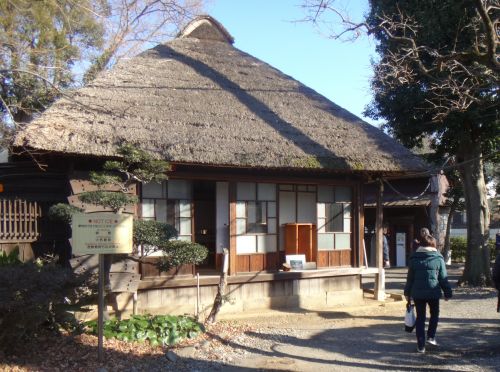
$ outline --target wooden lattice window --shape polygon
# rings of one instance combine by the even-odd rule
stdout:
[[[41,207],[35,202],[31,202],[19,199],[0,199],[0,242],[34,242],[39,236],[39,220],[41,216]]]

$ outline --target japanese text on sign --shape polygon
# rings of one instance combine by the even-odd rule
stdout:
[[[132,243],[133,217],[129,215],[106,213],[96,213],[88,214],[78,213],[73,215],[72,224],[72,246],[74,254],[109,254],[132,253]]]

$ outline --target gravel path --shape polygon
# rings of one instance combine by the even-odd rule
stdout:
[[[454,297],[450,302],[441,301],[441,318],[437,335],[439,347],[428,347],[425,355],[417,354],[415,335],[403,332],[404,302],[390,302],[382,304],[371,301],[366,306],[332,311],[287,313],[271,312],[262,315],[233,320],[227,325],[241,327],[242,332],[222,331],[212,335],[210,339],[199,344],[174,351],[173,359],[178,358],[173,364],[158,366],[162,370],[171,369],[195,371],[219,370],[224,371],[258,370],[317,371],[361,371],[378,370],[401,371],[500,371],[500,314],[496,313],[496,292],[491,289],[473,289],[455,288]],[[387,275],[387,291],[401,292],[405,273],[404,269],[390,269]],[[459,267],[450,269],[450,276],[455,284],[459,273]]]

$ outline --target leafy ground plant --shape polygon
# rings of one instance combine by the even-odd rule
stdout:
[[[114,338],[124,341],[136,341],[140,342],[149,341],[152,346],[156,346],[160,345],[167,346],[171,346],[186,338],[194,338],[204,331],[204,327],[193,318],[185,316],[161,315],[134,315],[130,319],[122,320],[114,319],[104,322],[103,331],[104,337],[109,338]],[[91,334],[98,334],[97,321],[92,321],[87,323]]]

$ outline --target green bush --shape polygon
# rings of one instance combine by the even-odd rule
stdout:
[[[452,251],[452,260],[456,262],[465,262],[467,249],[467,239],[464,237],[450,237],[450,248]],[[490,252],[490,259],[493,260],[495,259],[495,243],[493,239],[488,239],[488,245]]]
[[[63,203],[58,203],[51,206],[48,212],[49,219],[55,222],[59,222],[67,224],[71,224],[72,219],[72,215],[77,212],[81,212],[81,209],[71,205]]]
[[[134,220],[133,229],[133,238],[135,246],[142,245],[160,247],[168,241],[173,238],[177,237],[177,232],[174,227],[165,223],[158,222],[153,220]]]
[[[140,342],[149,341],[152,346],[165,345],[174,345],[183,339],[195,337],[204,330],[203,326],[190,317],[183,316],[163,315],[159,316],[145,315],[133,315],[130,319],[124,320],[120,320],[114,319],[104,322],[103,331],[104,338],[115,338],[124,341],[136,341]],[[89,328],[90,333],[97,334],[98,330],[96,320],[86,323]]]
[[[204,246],[193,242],[177,240],[171,240],[166,243],[162,249],[165,254],[161,256],[157,266],[162,271],[167,271],[172,268],[185,264],[198,264],[205,260],[208,254],[208,249]]]
[[[146,250],[146,254],[151,252],[151,250],[160,251],[164,254],[159,259],[156,264],[159,270],[163,271],[167,271],[172,268],[185,264],[199,264],[207,257],[208,253],[207,248],[199,244],[186,241],[176,240],[171,240],[177,237],[177,232],[173,226],[152,220],[134,220],[134,227],[133,238],[135,246],[142,245]]]
[[[69,307],[74,305],[85,296],[84,278],[75,276],[71,271],[56,264],[54,259],[43,263],[39,260],[20,264],[0,266],[0,349],[8,353],[14,348],[43,329],[57,330],[61,327],[75,326],[74,319],[68,315]]]
[[[451,237],[450,240],[450,248],[452,251],[452,261],[457,262],[464,262],[466,257],[467,241],[468,240],[464,237]]]

